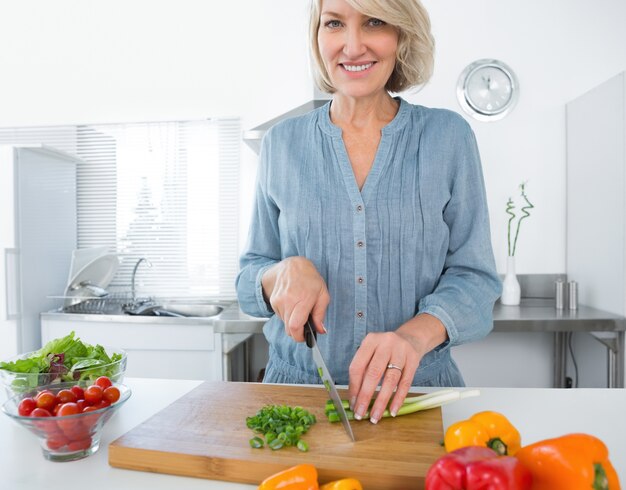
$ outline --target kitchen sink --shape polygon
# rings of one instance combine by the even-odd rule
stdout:
[[[224,310],[223,306],[215,304],[196,302],[186,302],[182,301],[178,302],[172,301],[174,302],[164,302],[160,304],[161,309],[187,317],[209,317],[218,315]]]
[[[154,316],[177,317],[199,317],[203,318],[217,316],[224,310],[225,306],[211,301],[193,300],[169,300],[156,298],[158,299],[145,301],[125,306],[124,311],[126,314],[138,316]]]

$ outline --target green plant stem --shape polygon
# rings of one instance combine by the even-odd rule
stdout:
[[[524,215],[520,217],[518,221],[513,248],[513,257],[515,254],[517,241],[520,229],[521,222],[531,214],[527,211],[534,208],[534,206],[528,199],[525,192],[525,184],[521,184],[521,194],[522,198],[526,201],[527,205],[522,207],[520,210]]]
[[[511,223],[515,218],[516,216],[514,212],[515,206],[511,197],[510,196],[506,206],[505,212],[511,216],[508,221],[507,230],[508,254],[509,256],[513,255],[511,253]],[[514,251],[513,254],[514,256]]]

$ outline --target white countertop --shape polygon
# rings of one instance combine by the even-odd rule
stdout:
[[[206,480],[118,469],[108,465],[108,444],[198,385],[201,381],[167,380],[128,378],[125,383],[134,391],[132,397],[108,423],[104,430],[99,451],[86,459],[68,463],[55,463],[45,460],[35,437],[4,415],[0,413],[0,489],[31,490],[48,487],[52,482],[75,481],[82,482],[92,490],[126,489],[177,490],[240,490],[257,488],[249,485],[214,481],[209,484]],[[481,410],[494,410],[505,414],[518,428],[525,444],[574,432],[590,433],[602,439],[609,448],[610,458],[618,473],[622,484],[626,484],[626,440],[624,436],[626,424],[626,391],[622,389],[533,389],[483,388],[479,397],[466,399],[443,407],[444,428]],[[2,391],[0,401],[4,403],[5,395]]]

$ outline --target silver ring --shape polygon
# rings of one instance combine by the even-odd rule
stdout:
[[[387,369],[396,369],[400,371],[402,374],[403,368],[392,363],[390,363],[387,365]]]

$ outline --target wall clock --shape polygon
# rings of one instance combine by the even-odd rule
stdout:
[[[503,118],[513,109],[519,95],[519,86],[517,78],[511,68],[501,61],[493,59],[480,59],[467,66],[460,75],[457,85],[457,96],[459,103],[464,111],[475,119],[482,121],[495,121]]]

